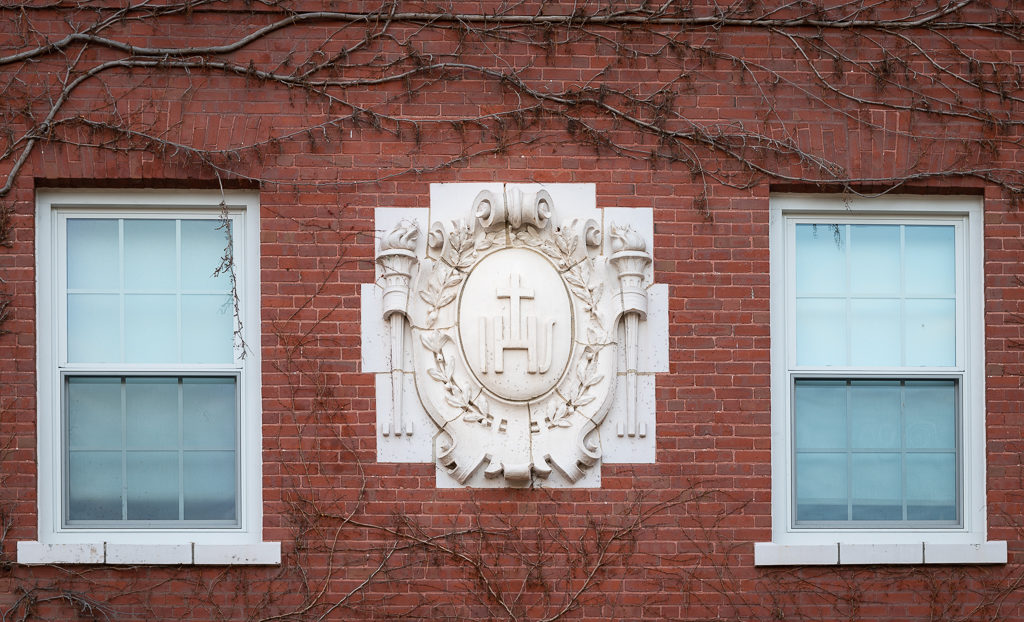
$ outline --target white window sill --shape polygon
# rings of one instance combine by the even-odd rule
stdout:
[[[240,544],[228,545],[189,543],[181,544],[126,544],[106,542],[65,544],[47,544],[34,541],[22,541],[17,544],[17,562],[21,564],[94,564],[209,565],[279,565],[281,558],[280,542],[264,542],[253,544]]]
[[[937,543],[922,542],[895,544],[799,544],[755,543],[755,566],[901,564],[905,565],[920,564],[1002,564],[1007,562],[1007,547],[1005,541],[991,541],[979,544]]]

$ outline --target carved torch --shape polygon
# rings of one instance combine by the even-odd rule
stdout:
[[[396,436],[413,434],[412,422],[403,420],[404,365],[405,355],[404,349],[405,324],[408,319],[407,312],[412,271],[418,260],[415,253],[416,243],[419,231],[415,221],[401,220],[381,241],[376,260],[382,269],[383,293],[383,319],[390,322],[392,401],[392,423],[385,422],[382,431],[383,436],[389,436],[393,431]]]
[[[612,251],[610,261],[617,271],[619,277],[625,337],[626,383],[627,416],[625,425],[620,422],[617,427],[617,436],[646,437],[646,423],[637,423],[637,382],[639,323],[641,319],[646,320],[648,303],[647,292],[644,286],[644,270],[652,260],[643,238],[628,226],[611,225],[610,232]]]

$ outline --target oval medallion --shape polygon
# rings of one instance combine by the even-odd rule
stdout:
[[[512,248],[495,252],[479,261],[464,282],[458,306],[458,332],[464,360],[476,380],[492,395],[507,401],[528,402],[546,394],[556,387],[565,372],[571,355],[575,328],[572,303],[566,284],[551,262],[538,252],[523,248]]]

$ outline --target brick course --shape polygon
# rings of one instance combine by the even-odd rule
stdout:
[[[247,76],[115,69],[77,89],[64,114],[92,116],[113,97],[119,114],[179,144],[216,151],[294,131],[296,136],[242,153],[237,166],[255,181],[214,173],[182,150],[114,151],[42,141],[3,202],[13,207],[11,246],[0,250],[0,277],[12,303],[0,342],[0,516],[5,522],[0,608],[23,611],[27,589],[39,618],[100,615],[123,620],[262,619],[313,606],[289,619],[510,619],[486,589],[500,590],[519,619],[543,619],[569,606],[565,619],[895,620],[962,619],[1024,620],[1020,590],[1024,467],[1021,455],[1024,289],[1017,278],[1024,255],[1024,217],[1015,198],[995,184],[963,174],[912,178],[899,192],[985,194],[988,536],[1008,542],[1010,563],[993,567],[857,567],[769,569],[753,567],[753,543],[771,541],[768,271],[768,193],[839,188],[755,175],[734,185],[692,174],[685,162],[636,158],[591,145],[551,116],[508,122],[507,134],[496,136],[492,126],[437,122],[502,113],[517,103],[511,90],[469,69],[453,69],[441,80],[393,81],[343,92],[349,103],[424,121],[423,128],[331,120],[348,108]],[[216,188],[220,185],[261,189],[264,539],[283,542],[282,567],[74,567],[69,569],[12,565],[17,540],[36,540],[34,190],[43,186]],[[670,372],[658,376],[657,464],[603,466],[602,488],[582,490],[436,490],[433,465],[375,463],[374,378],[360,370],[359,284],[374,279],[374,207],[428,207],[430,182],[593,182],[599,207],[654,207],[656,281],[670,284]],[[956,163],[1019,170],[1024,159],[1020,125],[991,126],[975,118],[943,119],[870,105],[867,99],[908,106],[909,96],[892,97],[867,70],[876,50],[857,48],[843,32],[823,36],[855,61],[842,66],[843,88],[860,103],[818,91],[819,83],[784,36],[758,28],[696,29],[684,41],[748,60],[752,68],[739,70],[728,57],[712,61],[689,48],[660,52],[664,37],[599,28],[608,42],[556,43],[565,30],[554,29],[550,50],[509,39],[488,46],[453,29],[394,23],[388,35],[426,55],[456,55],[459,62],[501,71],[499,56],[536,88],[580,87],[608,66],[605,84],[647,95],[661,82],[681,81],[673,107],[706,126],[739,123],[834,160],[867,191],[878,180]],[[140,46],[217,45],[279,18],[267,10],[215,6],[153,25],[126,22],[107,35]],[[302,59],[329,38],[328,52],[355,44],[366,27],[313,24],[275,32],[229,58],[269,70],[291,57]],[[1021,115],[1020,102],[964,85],[915,57],[916,82],[924,94],[956,92],[967,108]],[[49,56],[20,68],[21,89],[37,94],[52,86],[66,59]],[[995,33],[952,34],[967,51],[992,58],[1024,56]],[[656,140],[588,110],[580,113],[626,148],[651,149]],[[747,173],[719,151],[697,149],[704,168],[737,181]],[[385,38],[349,55],[350,64],[400,57],[401,49]],[[32,11],[33,28],[59,38],[68,28],[59,9]],[[965,152],[942,135],[997,141],[989,153]],[[942,49],[942,33],[910,30],[924,49]],[[783,175],[806,178],[806,165],[783,157],[776,166]],[[614,53],[615,40],[648,53],[635,59]],[[457,2],[463,13],[494,10],[493,3]],[[115,59],[115,51],[93,47],[91,60]],[[768,66],[781,80],[768,95]],[[1,34],[5,55],[20,44]],[[89,132],[78,127],[68,134],[88,142]],[[587,570],[606,561],[590,585]],[[374,73],[350,68],[345,78]],[[480,149],[487,154],[447,163]],[[981,21],[996,14],[977,7]],[[951,70],[972,71],[963,60]]]

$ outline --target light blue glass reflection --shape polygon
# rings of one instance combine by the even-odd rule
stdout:
[[[69,362],[82,363],[111,363],[121,361],[120,296],[116,294],[67,294],[67,353]]]
[[[127,520],[175,520],[179,518],[179,457],[177,451],[148,451],[144,452],[128,451],[126,458],[127,490]]]
[[[827,521],[900,523],[936,521],[948,525],[958,521],[957,448],[957,384],[955,380],[852,380],[798,379],[794,387],[794,476],[797,524]]]
[[[847,360],[847,332],[845,299],[836,299],[803,298],[796,301],[796,353],[798,365],[828,366],[845,365]]]
[[[951,225],[823,224],[796,224],[794,307],[796,364],[802,366],[898,367],[903,366],[951,367],[956,365],[956,266],[955,227]]]
[[[217,220],[181,220],[182,267],[182,291],[199,292],[229,292],[231,287],[230,279],[226,272],[213,276],[221,265],[229,244],[228,229],[224,222]]]
[[[916,297],[955,297],[955,231],[952,225],[932,226],[918,226],[906,226],[906,241],[905,280],[908,295]]]
[[[120,377],[70,376],[65,379],[67,440],[66,461],[68,510],[69,521],[235,521],[237,500],[237,383],[235,377]]]
[[[894,297],[900,295],[900,225],[850,225],[849,241],[850,281],[850,291],[853,296],[881,296]]]
[[[796,296],[801,297],[818,297],[843,294],[847,290],[846,265],[846,226],[826,224],[797,224],[796,229],[796,243],[798,260],[796,266]]]
[[[114,219],[92,219],[68,218],[66,227],[67,243],[67,288],[75,290],[81,289],[92,290],[117,290],[120,286],[120,270],[118,221]]]
[[[216,274],[230,245],[229,228],[219,219],[111,219],[68,219],[67,224],[67,311],[66,328],[68,361],[78,363],[119,363],[159,364],[166,363],[231,364],[234,360],[234,301],[229,273]]]
[[[177,287],[177,223],[173,220],[149,219],[126,219],[124,222],[125,290],[136,292],[163,292],[174,291]]]

